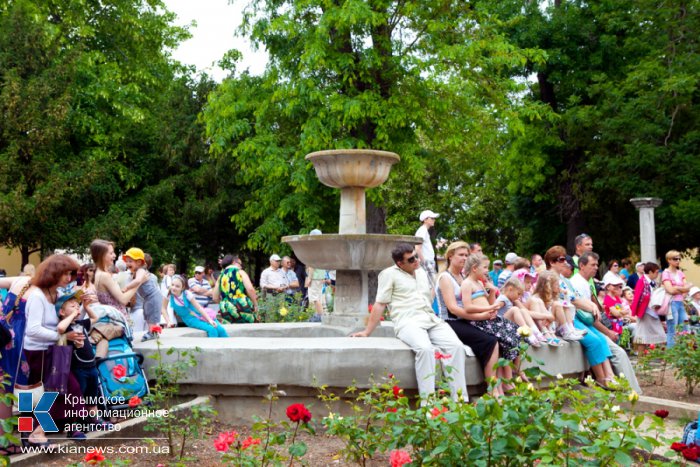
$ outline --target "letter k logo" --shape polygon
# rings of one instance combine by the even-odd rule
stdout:
[[[18,406],[19,412],[33,412],[39,424],[45,432],[58,432],[57,426],[48,412],[50,410],[58,396],[58,392],[46,392],[42,394],[35,408],[32,411],[33,403],[33,394],[28,392],[19,394]],[[34,430],[33,421],[32,417],[22,416],[18,418],[18,432],[30,432]]]

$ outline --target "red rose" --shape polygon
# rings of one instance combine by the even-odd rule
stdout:
[[[405,396],[403,394],[403,389],[396,385],[394,385],[392,389],[394,396],[397,400],[398,399]]]
[[[649,349],[654,350],[656,348],[655,344],[650,344],[649,347]]]
[[[393,450],[390,454],[390,459],[391,467],[401,467],[406,464],[411,462],[412,460],[410,456],[406,451],[400,450]]]
[[[126,375],[126,369],[123,365],[119,364],[114,366],[112,371],[113,375],[116,379],[124,378]]]
[[[133,396],[133,397],[129,399],[128,403],[129,407],[134,408],[141,404],[142,402],[142,400],[137,396]]]
[[[217,438],[214,442],[214,446],[216,450],[220,452],[224,452],[228,450],[229,446],[227,443]]]
[[[242,449],[246,449],[252,445],[259,445],[261,442],[261,440],[257,438],[253,438],[250,436],[244,440],[241,447]]]
[[[443,413],[449,412],[447,411],[449,410],[445,407],[434,407],[434,408],[430,410],[430,418],[436,418]],[[447,420],[443,417],[441,417],[441,421],[445,422]]]
[[[302,404],[297,403],[291,405],[287,407],[286,413],[289,419],[293,422],[301,422],[307,423],[312,419],[312,415],[308,409]]]
[[[150,328],[150,332],[156,334],[160,334],[162,331],[162,327],[159,325],[152,325]]]
[[[682,451],[688,447],[686,444],[677,442],[673,442],[671,446],[671,449],[677,452],[681,452]]]
[[[388,407],[387,409],[386,407],[386,412],[390,412],[395,413],[397,412],[397,408],[392,407]]]
[[[681,452],[682,454],[685,459],[693,461],[697,460],[700,454],[697,447],[693,446],[685,449]]]
[[[95,450],[95,451],[88,452],[85,456],[83,460],[85,462],[92,465],[103,462],[105,459],[104,455],[99,451]]]
[[[658,409],[660,410],[656,410],[654,414],[658,417],[662,419],[668,418],[669,412],[668,410]]]
[[[435,359],[438,360],[442,360],[451,358],[451,355],[449,354],[444,354],[437,350],[435,352]]]

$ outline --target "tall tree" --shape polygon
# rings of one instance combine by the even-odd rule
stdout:
[[[598,250],[608,255],[623,254],[638,247],[638,216],[628,199],[641,196],[662,197],[665,203],[657,211],[657,243],[661,252],[672,247],[682,249],[698,247],[698,217],[700,168],[697,163],[699,110],[698,97],[700,20],[697,0],[661,2],[644,0],[631,4],[605,0],[586,1],[564,0],[546,4],[505,1],[487,3],[486,7],[512,25],[504,30],[518,46],[541,48],[548,56],[546,63],[529,63],[516,73],[536,77],[527,98],[550,106],[556,118],[542,120],[526,119],[521,134],[515,134],[504,161],[504,169],[511,180],[510,193],[524,202],[515,202],[520,218],[530,219],[531,232],[554,232],[547,226],[565,224],[566,232],[558,231],[558,239],[567,238],[570,248],[576,234],[585,231],[594,236]],[[552,235],[530,237],[530,245],[540,250],[552,243]]]
[[[337,193],[321,187],[303,155],[320,149],[369,148],[395,151],[403,158],[387,184],[368,193],[371,205],[387,209],[389,230],[400,233],[415,230],[414,217],[428,204],[434,209],[444,208],[451,233],[464,234],[470,228],[462,223],[477,211],[479,231],[494,220],[495,211],[479,211],[485,200],[499,198],[500,190],[489,190],[482,181],[487,165],[483,162],[498,155],[508,123],[522,110],[513,104],[521,85],[506,76],[508,70],[528,59],[537,62],[543,57],[536,51],[512,48],[495,29],[488,15],[465,2],[453,0],[410,1],[366,0],[325,1],[253,0],[246,12],[242,32],[268,51],[270,60],[262,78],[235,73],[214,92],[203,115],[215,156],[235,158],[239,167],[236,177],[249,193],[232,220],[240,232],[253,231],[248,243],[252,247],[276,247],[280,236],[319,227],[328,231],[337,228]],[[383,229],[381,219],[373,224],[378,231]],[[439,193],[447,188],[453,197]],[[369,209],[381,216],[382,209]]]
[[[167,87],[175,72],[165,50],[185,36],[185,30],[170,25],[174,16],[164,11],[162,2],[155,0],[121,0],[105,3],[88,0],[56,0],[45,2],[1,0],[0,5],[0,197],[0,244],[21,249],[25,263],[31,250],[84,247],[94,233],[85,228],[90,219],[98,218],[108,212],[110,203],[121,198],[128,189],[137,185],[143,172],[135,169],[147,164],[153,148],[155,129],[153,105],[158,95]],[[120,227],[120,219],[112,218],[108,235]]]

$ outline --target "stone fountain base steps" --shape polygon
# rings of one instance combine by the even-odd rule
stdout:
[[[309,404],[317,400],[317,385],[328,385],[339,396],[351,385],[366,389],[373,374],[376,380],[391,372],[409,394],[414,393],[417,387],[414,366],[414,355],[408,346],[394,337],[392,323],[383,323],[370,338],[349,338],[345,329],[314,323],[287,323],[283,324],[242,324],[225,326],[230,338],[206,338],[204,332],[188,328],[165,329],[160,339],[162,349],[174,348],[184,350],[202,349],[197,356],[198,364],[181,383],[181,395],[213,395],[224,421],[235,423],[249,421],[252,414],[262,415],[266,408],[260,402],[270,384],[276,384],[287,393],[288,401],[278,404],[286,407],[287,403],[302,402]],[[567,343],[559,348],[544,347],[531,349],[533,357],[544,362],[544,370],[550,374],[574,375],[588,368],[581,346],[577,343]],[[468,356],[466,366],[467,383],[470,395],[482,394],[485,389],[483,374],[478,361],[469,348],[465,346]],[[144,365],[147,374],[156,361],[148,357],[157,351],[156,341],[141,342],[138,334],[134,340],[134,349],[146,357]],[[163,350],[163,361],[175,360],[175,354],[167,356]]]

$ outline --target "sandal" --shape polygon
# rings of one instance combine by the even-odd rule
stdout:
[[[17,454],[22,454],[23,452],[20,446],[16,445],[11,445],[4,447],[0,447],[0,455],[6,456],[8,457]]]
[[[36,447],[37,448],[42,448],[42,447],[46,448],[52,445],[51,441],[47,439],[46,441],[41,442],[37,442],[31,441],[27,438],[22,438],[22,443],[23,447],[28,448]]]

